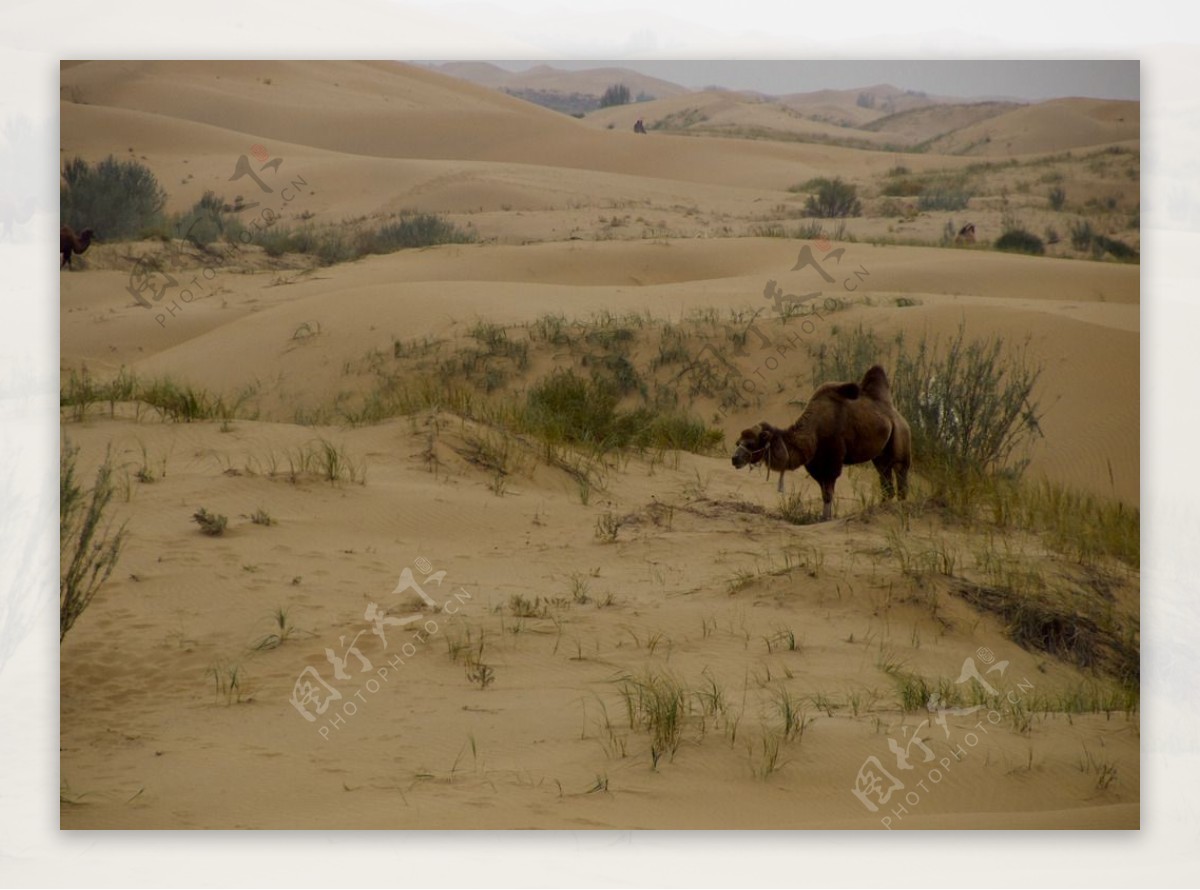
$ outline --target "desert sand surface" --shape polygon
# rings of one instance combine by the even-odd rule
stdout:
[[[1136,664],[1140,584],[1137,560],[1081,550],[1013,517],[964,521],[943,508],[917,454],[907,503],[883,502],[871,467],[849,467],[837,486],[833,521],[797,525],[761,470],[734,471],[729,458],[740,430],[760,420],[790,424],[812,392],[816,351],[861,326],[885,342],[947,344],[960,328],[1039,367],[1040,436],[1030,442],[1022,485],[1066,492],[1135,516],[1139,506],[1139,266],[1073,250],[1066,225],[1082,217],[1137,246],[1137,103],[1062,100],[989,113],[930,105],[850,146],[828,143],[829,124],[709,93],[661,98],[676,111],[721,99],[729,133],[630,132],[632,105],[580,120],[426,68],[385,62],[86,62],[62,67],[62,159],[138,158],[165,187],[168,213],[183,213],[208,190],[275,208],[279,225],[358,228],[412,211],[440,214],[474,239],[329,264],[251,244],[217,252],[167,238],[101,239],[60,275],[62,380],[169,379],[223,401],[220,412],[189,420],[134,399],[63,404],[62,429],[87,480],[109,453],[117,470],[112,516],[130,532],[118,568],[61,644],[62,828],[1138,828],[1140,773]],[[634,369],[644,395],[670,393],[724,438],[709,449],[559,447],[507,425],[501,409],[557,370]],[[965,210],[895,212],[880,189],[900,177],[966,175],[978,190]],[[822,175],[857,183],[864,211],[814,238],[797,237],[807,192],[792,187]],[[687,387],[668,345],[690,352],[723,342],[740,378],[759,382],[728,394]],[[987,249],[1014,212],[1038,231],[1056,226],[1064,237],[1035,257]],[[1019,617],[996,603],[1004,589],[1058,604],[1040,642],[1015,637]],[[130,295],[131,270],[150,261],[195,291],[144,307]],[[294,201],[231,179],[238,158],[262,148]],[[821,290],[820,313],[789,319],[772,314],[768,286],[796,295]],[[844,108],[859,128],[885,117],[855,104],[854,91],[830,91],[795,108]],[[938,138],[939,149],[915,155],[869,149],[896,136]],[[791,502],[820,507],[818,485],[802,471],[785,475]],[[942,247],[938,233],[973,220],[981,244]],[[1114,677],[1115,640],[1135,657],[1133,686]],[[201,508],[229,519],[223,535],[203,535],[192,515]],[[799,138],[737,138],[737,128],[779,129],[787,116]],[[823,258],[832,283],[797,265],[805,248]],[[1067,189],[1066,209],[1046,204],[1052,184]],[[674,725],[651,716],[674,700]]]

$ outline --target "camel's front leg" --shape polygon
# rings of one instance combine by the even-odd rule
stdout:
[[[777,492],[781,494],[784,492],[784,477],[785,471],[779,471],[778,475],[779,477],[777,488]]]
[[[826,521],[832,519],[832,503],[834,488],[836,480],[826,482],[821,482],[820,485],[822,494],[823,506],[821,520]]]

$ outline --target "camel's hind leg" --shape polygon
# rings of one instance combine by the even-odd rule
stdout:
[[[906,461],[898,463],[895,467],[895,474],[897,482],[898,494],[900,500],[906,500],[908,495],[908,481],[909,463]]]
[[[883,497],[885,501],[893,498],[896,493],[892,475],[893,467],[890,456],[881,456],[873,459],[873,463],[879,475]]]

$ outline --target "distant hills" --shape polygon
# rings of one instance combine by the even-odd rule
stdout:
[[[577,115],[597,110],[600,106],[600,98],[610,86],[621,84],[627,87],[634,102],[671,97],[688,93],[687,87],[618,67],[601,67],[577,71],[556,68],[545,64],[519,72],[511,72],[489,62],[450,62],[427,66],[432,70],[480,85],[493,88],[557,111]]]
[[[434,70],[573,116],[603,129],[630,129],[639,117],[651,131],[794,142],[809,142],[863,149],[969,155],[1029,153],[1139,139],[1139,103],[1129,100],[1059,99],[1033,103],[1002,98],[970,99],[935,95],[882,83],[850,89],[828,89],[774,96],[752,91],[728,90],[714,85],[698,91],[621,67],[606,66],[583,70],[567,70],[544,64],[515,73],[488,62],[454,62],[428,66]],[[629,105],[600,108],[603,91],[619,83],[629,88],[632,101]]]

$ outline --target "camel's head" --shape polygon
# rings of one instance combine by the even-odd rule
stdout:
[[[735,450],[732,456],[732,465],[737,469],[758,464],[765,458],[778,431],[768,423],[759,423],[752,427],[742,431],[736,444]]]
[[[86,247],[94,238],[94,230],[90,228],[85,228],[78,233],[78,239],[82,245]]]

